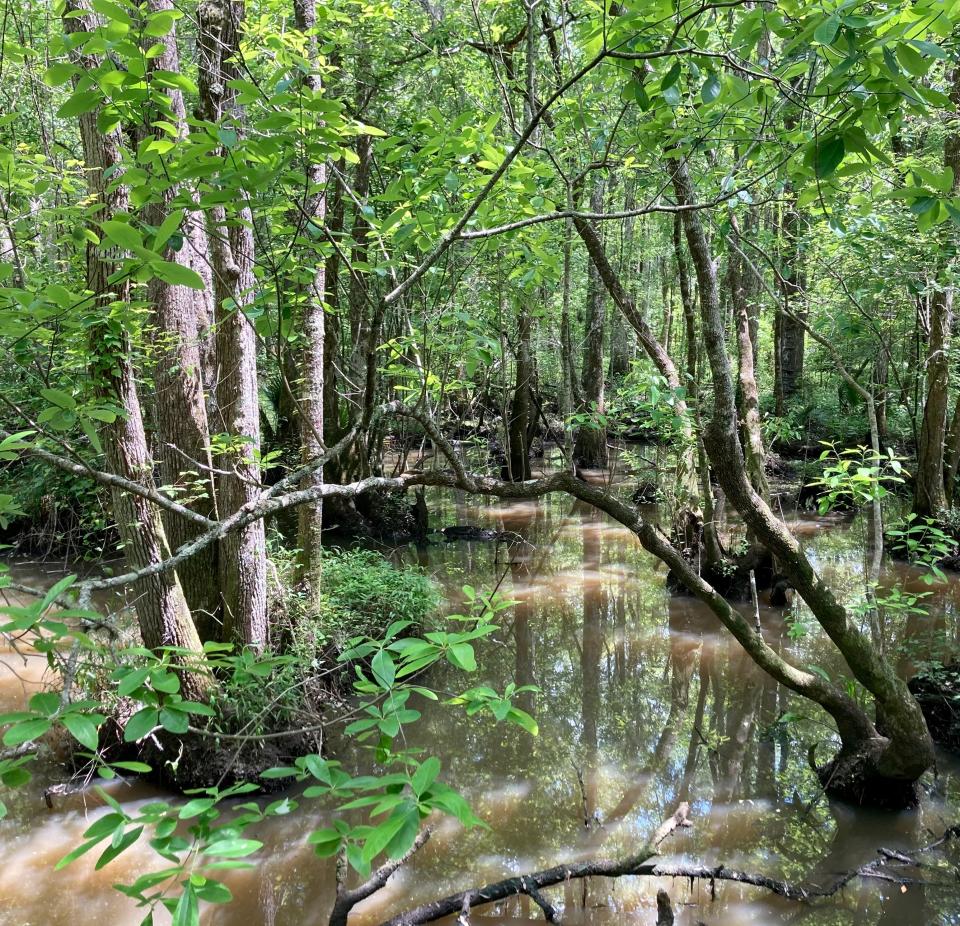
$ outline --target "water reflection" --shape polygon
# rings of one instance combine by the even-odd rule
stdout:
[[[662,848],[678,858],[824,882],[875,857],[876,848],[922,845],[958,816],[957,768],[946,761],[919,811],[892,816],[834,807],[822,798],[806,762],[808,745],[831,738],[823,720],[760,672],[699,602],[665,594],[663,569],[618,525],[589,508],[561,497],[526,503],[488,504],[455,492],[430,496],[435,525],[472,524],[516,533],[519,541],[445,544],[397,551],[398,558],[423,565],[458,602],[460,585],[494,586],[517,603],[502,615],[501,631],[479,651],[482,680],[494,686],[537,684],[539,692],[523,696],[522,706],[538,716],[539,737],[427,704],[412,744],[442,751],[446,781],[459,785],[489,828],[466,831],[448,819],[405,870],[355,912],[354,923],[364,926],[437,896],[559,861],[632,852],[681,799],[691,802],[694,827],[680,831]],[[36,789],[17,795],[9,820],[0,822],[0,924],[139,923],[142,915],[109,885],[130,879],[158,864],[148,847],[138,846],[99,874],[86,861],[55,875],[51,864],[72,847],[100,808],[92,795],[75,795],[47,811]],[[617,883],[596,879],[555,889],[550,895],[567,904],[566,923],[653,923],[657,887],[669,890],[681,924],[924,924],[957,922],[958,895],[874,882],[854,885],[828,903],[809,909],[723,884],[712,902],[709,885],[624,878]],[[326,921],[334,890],[333,866],[314,858],[304,840],[309,831],[326,823],[323,809],[306,802],[295,816],[270,820],[257,835],[267,844],[254,870],[230,875],[234,904],[204,912],[205,926],[302,926]],[[935,589],[923,614],[887,609],[873,630],[905,671],[956,648],[960,632],[960,583],[954,580],[946,588]],[[863,597],[864,564],[856,531],[837,519],[812,517],[795,521],[818,564],[849,601]],[[803,613],[761,608],[761,621],[767,642],[796,662],[841,678],[846,669]],[[42,667],[8,652],[0,654],[0,699],[7,710],[42,682]],[[880,575],[880,598],[895,585],[927,593],[918,571],[886,563]],[[506,903],[479,921],[510,923],[543,922],[524,897]],[[447,691],[475,683],[443,665],[433,681]],[[131,803],[150,798],[144,788],[115,785],[117,798]]]

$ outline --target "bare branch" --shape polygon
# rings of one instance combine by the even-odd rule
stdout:
[[[353,907],[385,886],[390,877],[416,853],[430,839],[431,831],[429,827],[420,831],[412,845],[401,858],[390,860],[375,871],[364,883],[353,889],[345,890],[339,884],[337,895],[329,921],[329,926],[347,926],[348,916]]]

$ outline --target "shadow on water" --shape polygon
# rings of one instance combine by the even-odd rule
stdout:
[[[517,533],[523,540],[512,543],[455,543],[397,550],[397,559],[422,565],[445,587],[455,611],[463,583],[487,589],[497,584],[515,603],[503,616],[501,631],[478,652],[483,681],[501,689],[510,682],[538,687],[521,702],[539,720],[539,737],[426,704],[412,744],[440,751],[446,780],[459,786],[488,827],[467,831],[445,819],[428,845],[379,893],[357,909],[351,924],[371,926],[397,911],[454,891],[565,861],[630,853],[682,799],[690,802],[693,827],[679,831],[662,847],[667,859],[719,864],[821,883],[875,858],[878,847],[893,849],[921,846],[959,817],[958,764],[945,758],[919,810],[892,816],[831,805],[821,797],[806,760],[809,745],[831,740],[823,720],[760,672],[698,601],[666,595],[663,570],[618,524],[567,497],[497,506],[450,491],[430,498],[435,525],[474,524]],[[110,885],[129,881],[159,865],[148,846],[139,844],[99,873],[87,859],[54,873],[54,862],[78,843],[82,832],[103,809],[93,793],[71,795],[49,811],[44,804],[38,787],[15,795],[9,817],[0,823],[0,925],[139,924],[142,915]],[[657,887],[671,893],[679,924],[859,924],[911,926],[960,922],[960,893],[877,881],[856,882],[832,900],[808,908],[727,884],[718,886],[713,900],[709,884],[649,879],[589,880],[552,890],[566,905],[566,923],[654,923]],[[256,835],[266,843],[254,870],[230,874],[235,903],[204,913],[205,926],[309,926],[325,923],[334,892],[332,865],[314,858],[304,838],[326,822],[323,810],[304,801],[296,815],[270,820]],[[905,672],[956,649],[960,635],[960,581],[955,578],[929,596],[925,614],[892,615],[868,629]],[[864,570],[860,529],[832,518],[795,518],[798,532],[831,582],[851,601],[858,596]],[[767,642],[797,663],[840,678],[844,672],[802,609],[760,609]],[[0,652],[0,711],[14,708],[43,683],[44,663],[34,655]],[[504,903],[495,914],[474,918],[485,923],[543,922],[539,910],[523,898]],[[880,584],[930,592],[914,570],[887,563]],[[113,797],[132,805],[155,795],[143,784],[111,783]],[[431,678],[435,688],[452,691],[471,683],[444,665]],[[32,567],[14,566],[28,578]]]

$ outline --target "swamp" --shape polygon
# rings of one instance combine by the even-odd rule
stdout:
[[[943,926],[960,923],[960,318],[960,0],[0,0],[0,926],[381,926],[531,924]]]

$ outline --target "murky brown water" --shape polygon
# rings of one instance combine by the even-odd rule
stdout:
[[[487,504],[451,493],[437,502],[436,525],[477,524],[517,531],[528,546],[462,543],[396,551],[398,558],[423,565],[455,596],[462,583],[488,588],[497,583],[517,604],[504,615],[502,631],[480,651],[481,678],[499,688],[512,681],[540,687],[528,705],[541,725],[539,737],[465,717],[454,708],[425,707],[415,741],[443,756],[445,779],[463,791],[489,827],[468,832],[444,820],[429,844],[379,893],[356,910],[352,923],[372,926],[395,912],[457,890],[568,860],[616,856],[634,851],[682,799],[691,802],[693,827],[679,832],[662,846],[667,859],[715,864],[823,883],[876,857],[876,849],[923,845],[960,817],[960,764],[945,756],[919,810],[889,816],[831,805],[821,797],[806,763],[808,745],[831,735],[816,717],[786,726],[775,721],[786,711],[807,714],[803,706],[759,672],[698,602],[666,596],[663,571],[622,528],[576,502],[559,498],[528,504]],[[112,888],[160,865],[148,846],[139,844],[99,873],[86,859],[55,873],[53,863],[73,847],[101,807],[92,793],[71,795],[48,811],[40,794],[53,769],[12,798],[10,816],[0,823],[0,925],[69,926],[138,924],[143,914]],[[647,879],[589,880],[550,892],[566,903],[565,923],[654,923],[657,887],[669,890],[681,924],[903,924],[960,923],[960,892],[948,887],[901,886],[881,881],[856,882],[835,898],[808,908],[777,900],[759,891],[718,884],[715,900],[707,884]],[[255,869],[230,875],[235,903],[204,912],[206,926],[305,926],[325,923],[334,892],[332,867],[314,857],[304,838],[325,821],[323,811],[305,801],[294,815],[272,820],[255,835],[266,843]],[[927,617],[890,617],[870,630],[905,670],[932,655],[959,649],[960,581],[955,577],[932,597]],[[831,582],[852,600],[859,594],[863,574],[856,529],[830,518],[800,517],[796,526]],[[766,638],[800,665],[816,665],[836,678],[842,671],[817,633],[796,634],[782,612],[763,608]],[[12,709],[43,682],[43,665],[36,657],[0,652],[0,710]],[[542,922],[542,914],[525,897],[473,918],[484,923]],[[112,783],[110,791],[125,804],[146,801],[155,793],[142,784]],[[882,581],[927,591],[916,572],[888,564]],[[432,678],[436,687],[450,690],[476,683],[444,667]],[[931,871],[926,880],[950,882],[943,873]]]

